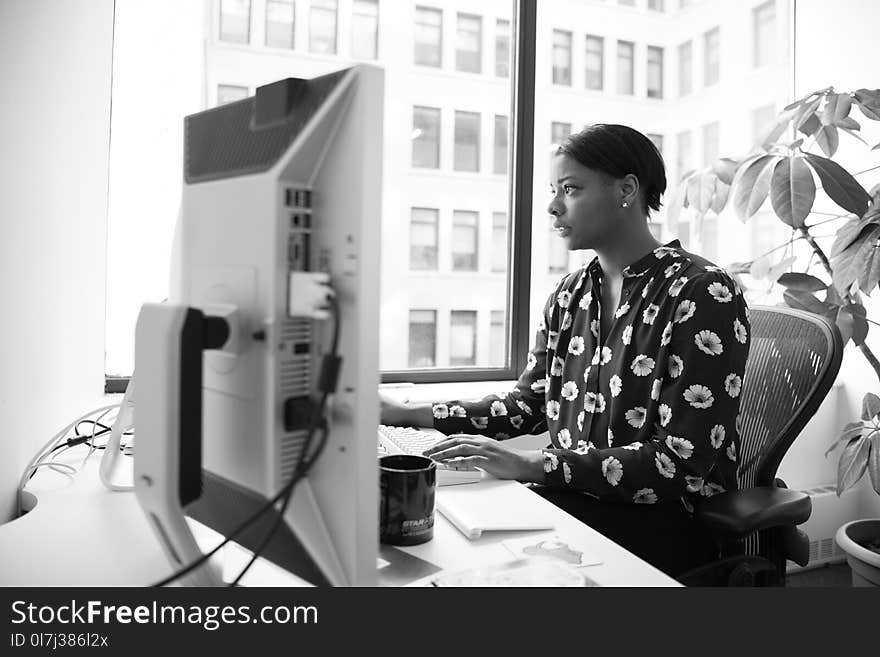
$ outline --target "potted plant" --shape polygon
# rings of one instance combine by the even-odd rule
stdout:
[[[869,363],[880,381],[880,361],[865,342],[870,324],[879,324],[868,317],[861,295],[871,295],[880,280],[880,183],[867,191],[855,177],[879,169],[880,164],[853,174],[834,160],[841,137],[856,139],[873,152],[880,149],[880,143],[872,146],[862,138],[860,124],[851,114],[855,108],[869,121],[880,121],[880,89],[837,93],[832,86],[812,92],[785,107],[752,151],[741,157],[719,159],[709,167],[684,173],[669,207],[669,221],[674,222],[684,208],[690,208],[698,228],[708,213],[720,214],[729,204],[742,221],[747,221],[770,199],[774,215],[792,230],[790,240],[751,261],[731,264],[728,271],[743,285],[741,273],[783,288],[783,300],[788,306],[825,316],[838,326],[845,343],[852,341]],[[880,397],[870,392],[863,399],[861,420],[847,424],[826,455],[839,447],[837,496],[857,483],[867,470],[874,490],[880,495]],[[852,567],[854,584],[880,584],[880,518],[854,521],[842,526],[835,537]],[[820,189],[843,211],[838,213],[814,212],[814,202]],[[821,246],[815,228],[838,224],[830,252]],[[797,260],[792,253],[799,243],[806,244],[810,259],[803,271],[789,271]],[[789,256],[774,264],[772,255],[781,250]]]

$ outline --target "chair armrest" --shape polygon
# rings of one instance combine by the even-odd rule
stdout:
[[[780,526],[793,526],[805,522],[810,516],[812,508],[810,497],[804,493],[784,488],[770,487],[756,487],[743,490],[726,492],[709,497],[695,509],[695,517],[713,533],[731,537],[743,537],[755,531]]]

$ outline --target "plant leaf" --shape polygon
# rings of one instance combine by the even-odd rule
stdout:
[[[832,320],[834,321],[840,332],[844,347],[853,336],[854,326],[854,319],[851,313],[844,308],[839,307],[836,312],[836,316]]]
[[[723,211],[727,204],[731,187],[719,178],[716,179],[715,193],[711,208],[714,213],[719,214]]]
[[[825,191],[832,200],[844,209],[855,214],[860,217],[864,214],[871,199],[867,192],[848,171],[832,160],[814,154],[806,154],[805,158],[818,175]]]
[[[778,160],[778,156],[765,155],[758,158],[746,168],[744,172],[734,184],[733,195],[734,208],[741,220],[745,221],[757,211],[766,199],[770,186],[770,176],[772,172],[771,164]]]
[[[810,292],[825,291],[829,286],[816,277],[809,274],[798,272],[784,273],[777,279],[777,283],[789,289]]]
[[[858,104],[861,111],[867,118],[874,120],[880,120],[880,89],[872,90],[862,88],[853,93],[853,100]]]
[[[765,277],[774,282],[797,260],[794,256],[789,256],[778,263],[772,266]]]
[[[836,121],[834,125],[836,125],[839,129],[844,130],[856,137],[859,138],[853,131],[860,130],[860,124],[856,120],[851,117],[843,117],[845,118]]]
[[[874,231],[875,239],[866,239],[861,242],[861,245],[854,257],[854,269],[858,274],[859,288],[864,292],[870,295],[874,288],[880,280],[880,250],[878,240],[880,236],[876,236],[877,231]]]
[[[786,289],[783,293],[783,298],[788,306],[796,309],[803,310],[817,314],[822,315],[826,312],[827,308],[826,304],[818,299],[812,293],[796,290],[792,290]]]
[[[832,452],[843,442],[847,442],[856,437],[860,436],[869,429],[860,423],[851,423],[846,425],[843,431],[827,449],[824,454],[826,458]]]
[[[741,164],[741,162],[730,158],[721,158],[713,163],[711,168],[718,178],[727,185],[731,185],[737,171]]]
[[[874,394],[869,392],[863,397],[861,418],[865,421],[870,421],[880,413],[880,398]]]
[[[799,131],[808,137],[811,136],[821,129],[822,125],[816,114],[812,114],[797,127]]]
[[[866,436],[854,439],[845,447],[838,464],[837,496],[841,495],[844,491],[853,486],[863,475],[866,469],[870,443]]]
[[[830,256],[834,257],[849,247],[862,236],[863,231],[871,225],[880,225],[880,210],[871,209],[861,218],[855,217],[850,219],[837,231],[835,241],[830,252]]]
[[[862,276],[864,272],[863,268],[865,260],[859,260],[861,252],[863,258],[870,257],[873,245],[880,236],[880,226],[873,224],[867,230],[862,232],[859,236],[850,246],[830,257],[830,263],[832,267],[832,281],[834,285],[841,294],[845,295],[850,289]],[[866,243],[869,249],[863,253]]]
[[[819,95],[812,100],[803,104],[795,113],[793,119],[795,128],[803,132],[802,128],[805,124],[815,122],[820,125],[819,118],[815,115],[824,95]]]
[[[825,125],[834,125],[849,115],[851,109],[852,101],[848,94],[829,94],[826,98],[826,102],[823,111],[821,122]]]
[[[872,485],[876,493],[880,494],[880,433],[876,433],[870,438],[871,444],[867,467]]]
[[[763,256],[753,260],[749,268],[749,274],[754,278],[759,280],[766,277],[770,270],[771,264],[768,256]]]
[[[825,154],[830,158],[835,154],[839,144],[839,136],[837,128],[833,125],[823,125],[819,131],[815,135],[817,143]]]
[[[810,169],[801,157],[785,157],[774,166],[771,180],[771,203],[775,213],[786,224],[794,228],[799,228],[804,225],[804,221],[812,209],[816,193],[815,183]]]

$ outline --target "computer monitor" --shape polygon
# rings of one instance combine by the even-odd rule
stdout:
[[[184,386],[185,371],[167,380],[185,340],[181,326],[148,320],[143,309],[136,330],[135,483],[139,498],[174,567],[185,565],[194,554],[177,540],[186,524],[173,516],[176,509],[226,535],[285,487],[301,458],[321,359],[331,346],[332,321],[296,316],[290,307],[307,303],[293,273],[327,272],[338,303],[342,362],[337,389],[328,408],[329,441],[305,479],[298,484],[279,530],[261,555],[315,584],[376,585],[378,538],[378,481],[375,436],[378,420],[378,319],[384,77],[380,68],[362,65],[307,80],[288,79],[258,88],[254,96],[185,118],[184,184],[172,258],[172,291],[166,307],[189,308],[227,319],[230,332],[221,349],[203,351],[200,399],[168,393]],[[269,513],[235,540],[250,549],[259,544],[273,523]],[[191,437],[200,420],[186,414],[201,402],[201,456]],[[156,335],[172,335],[166,356],[156,356]],[[160,454],[169,442],[161,436],[177,432],[182,445]],[[156,497],[159,478],[169,495]],[[191,482],[194,467],[201,484]]]

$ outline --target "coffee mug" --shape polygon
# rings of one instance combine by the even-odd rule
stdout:
[[[380,479],[380,543],[394,545],[417,545],[433,539],[436,462],[424,456],[398,454],[379,457]]]

